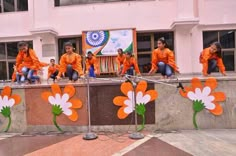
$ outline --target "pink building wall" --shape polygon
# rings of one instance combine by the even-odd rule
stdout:
[[[199,54],[203,47],[202,31],[209,30],[218,30],[231,29],[236,30],[236,0],[155,0],[145,1],[123,2],[108,3],[80,5],[54,7],[54,0],[29,0],[29,10],[25,12],[0,13],[0,42],[16,41],[23,40],[33,40],[35,50],[42,61],[49,61],[50,57],[44,57],[42,53],[42,46],[45,44],[54,44],[54,56],[57,60],[57,38],[61,37],[76,36],[81,35],[83,30],[111,29],[124,28],[136,28],[138,32],[154,32],[167,30],[170,31],[174,31],[176,60],[181,72],[186,73],[199,72],[201,71],[201,67],[198,61]]]

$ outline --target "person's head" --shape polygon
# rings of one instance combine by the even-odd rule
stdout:
[[[55,64],[55,59],[50,59],[50,64],[53,65]]]
[[[91,59],[93,57],[93,53],[90,51],[88,51],[87,55],[88,59]]]
[[[123,54],[123,50],[124,49],[120,48],[118,49],[117,50],[118,54],[121,55]]]
[[[72,53],[73,51],[73,44],[71,42],[67,42],[64,44],[64,48],[66,52],[67,53]]]
[[[18,43],[18,47],[19,51],[27,52],[29,48],[28,45],[28,43],[24,41],[22,41]]]
[[[160,37],[162,38],[159,38],[157,42],[157,46],[159,49],[163,49],[168,47],[166,40],[165,41],[164,37]]]
[[[210,53],[217,53],[218,56],[221,57],[221,52],[222,48],[220,43],[218,42],[213,42],[210,47]]]
[[[126,58],[128,58],[128,59],[132,57],[132,52],[128,51],[126,54]]]

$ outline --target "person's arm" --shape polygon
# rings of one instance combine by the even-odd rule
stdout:
[[[177,64],[176,66],[174,54],[171,50],[168,50],[167,54],[168,58],[168,63],[167,64],[171,66],[174,70],[174,71],[179,72],[178,69]]]
[[[201,58],[202,65],[202,69],[203,67],[202,72],[204,76],[205,76],[209,75],[207,74],[208,68],[208,60],[210,56],[209,57],[209,52],[207,50],[209,49],[204,49],[202,52],[202,60]]]
[[[220,71],[222,74],[222,75],[226,76],[225,70],[225,66],[224,66],[222,58],[218,58],[217,61],[217,66],[218,66]]]
[[[65,73],[66,71],[66,60],[65,62],[66,56],[64,55],[62,55],[60,61],[59,65],[60,63],[59,68],[59,72],[57,76],[59,79],[61,77],[62,73]]]
[[[156,71],[157,71],[158,67],[157,64],[158,60],[158,56],[156,51],[155,49],[152,53],[152,61],[151,62],[152,66],[150,72],[149,70],[149,74],[151,74]]]
[[[80,76],[84,74],[83,73],[81,62],[81,56],[80,55],[76,55],[76,61],[75,68],[77,69],[75,69],[79,74]]]
[[[117,56],[116,59],[118,70],[119,72],[120,70],[120,62],[118,57],[120,56]]]
[[[97,59],[94,55],[93,60],[94,58],[94,69],[95,71],[94,70],[95,74],[99,74],[99,68]]]
[[[23,60],[23,56],[22,52],[18,52],[18,54],[16,58],[16,68],[18,69],[20,65],[20,63],[21,65]]]
[[[29,52],[31,58],[33,62],[33,66],[30,67],[35,70],[39,70],[40,68],[40,62],[37,56],[36,55],[34,50],[30,49]]]
[[[141,74],[137,63],[135,59],[136,58],[133,58],[133,62],[134,68],[137,74],[140,75]]]

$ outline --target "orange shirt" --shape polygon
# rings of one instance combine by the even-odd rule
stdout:
[[[34,51],[35,50],[29,49],[29,56],[27,56],[27,53],[22,51],[19,51],[19,52],[16,58],[16,64],[17,70],[21,64],[22,67],[26,67],[31,69],[36,70],[40,69],[41,66],[37,56],[36,55]]]
[[[202,53],[202,57],[200,61],[202,63],[203,69],[202,71],[203,75],[207,75],[208,67],[208,60],[215,59],[217,62],[217,66],[218,66],[221,73],[224,74],[225,72],[225,67],[223,63],[222,58],[218,57],[216,53],[210,53],[210,48],[206,48],[202,51],[201,55]]]
[[[59,72],[59,65],[55,64],[53,65],[55,66],[49,66],[48,71],[48,78],[50,78],[50,76],[58,70]]]
[[[120,67],[123,63],[125,59],[125,55],[124,54],[120,55],[118,54],[117,58],[116,56],[116,60],[118,67],[118,71],[120,71]]]
[[[178,71],[178,68],[175,62],[174,55],[174,54],[170,49],[166,48],[162,51],[158,48],[156,49],[152,52],[152,67],[151,71],[159,69],[158,68],[157,63],[160,62],[164,62],[164,63],[169,65],[175,70],[173,71]]]
[[[61,56],[60,60],[60,64],[58,76],[61,76],[61,74],[66,72],[67,65],[72,65],[72,69],[73,69],[79,73],[77,74],[83,75],[83,73],[81,63],[81,56],[76,53],[72,52],[71,54],[66,53]]]
[[[121,74],[125,74],[128,69],[130,69],[131,66],[134,66],[134,68],[137,74],[140,74],[140,71],[136,61],[134,57],[132,57],[129,59],[125,58],[124,63],[123,61],[123,66],[124,66]]]
[[[95,56],[91,56],[93,57],[90,59],[87,58],[86,61],[86,71],[89,71],[91,65],[95,66],[94,67],[94,69],[97,73],[98,71],[98,65],[97,60]]]

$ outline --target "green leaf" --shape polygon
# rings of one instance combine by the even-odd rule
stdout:
[[[144,115],[146,111],[145,105],[143,104],[136,104],[135,110],[136,109],[138,115]]]
[[[63,112],[61,107],[59,106],[61,105],[53,105],[52,112],[54,115],[58,116]]]
[[[203,102],[201,101],[203,100],[195,100],[197,101],[193,101],[193,109],[195,112],[199,112],[203,110],[205,107]]]
[[[1,113],[2,113],[4,117],[8,117],[12,114],[11,113],[10,107],[6,106],[7,107],[3,107]]]

